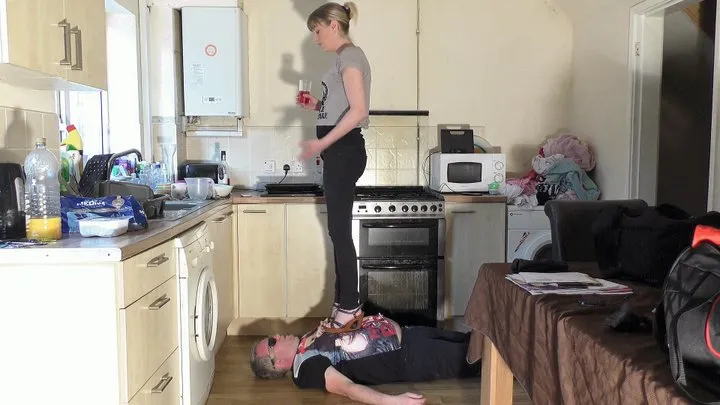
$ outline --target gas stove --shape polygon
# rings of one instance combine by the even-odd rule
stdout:
[[[355,198],[353,206],[353,218],[383,218],[387,217],[396,218],[444,218],[444,207],[443,200],[434,194],[425,190],[422,186],[374,186],[370,187],[356,187]]]

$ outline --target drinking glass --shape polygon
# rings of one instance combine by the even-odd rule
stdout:
[[[302,79],[299,82],[298,89],[297,100],[300,104],[305,105],[310,102],[310,94],[312,81],[308,80]]]

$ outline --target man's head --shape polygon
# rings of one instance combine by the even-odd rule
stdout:
[[[250,365],[252,370],[257,377],[269,379],[281,378],[292,368],[294,357],[297,351],[299,344],[299,338],[291,335],[274,335],[256,342],[251,349],[250,358]]]

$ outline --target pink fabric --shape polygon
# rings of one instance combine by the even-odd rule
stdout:
[[[547,156],[551,156],[556,154],[560,154],[575,161],[585,172],[594,170],[596,164],[594,154],[587,144],[571,134],[563,134],[557,137],[549,139],[542,148],[542,155]]]

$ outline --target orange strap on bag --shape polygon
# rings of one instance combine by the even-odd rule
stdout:
[[[701,242],[707,241],[712,243],[720,247],[720,229],[705,225],[697,225],[695,229],[692,244],[692,248],[696,248]]]

